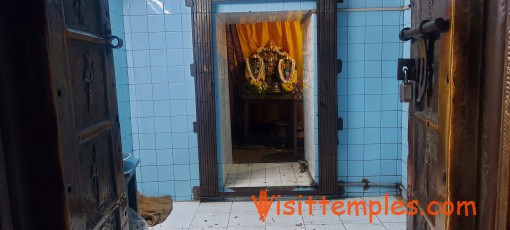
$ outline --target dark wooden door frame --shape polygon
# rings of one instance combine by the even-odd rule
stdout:
[[[495,221],[494,229],[510,229],[510,223],[509,202],[510,196],[509,186],[510,182],[510,122],[510,71],[508,71],[510,68],[510,53],[507,51],[510,50],[510,2],[506,0],[506,6],[504,0],[499,0],[500,5],[495,5],[499,11],[496,16],[500,21],[503,26],[500,26],[503,39],[501,41],[505,48],[499,50],[498,56],[503,63],[498,63],[495,65],[497,69],[497,74],[503,78],[499,80],[499,87],[503,92],[496,90],[501,98],[499,102],[501,106],[501,111],[496,115],[500,115],[500,129],[498,163],[498,175],[497,182],[490,183],[497,189],[497,200],[491,199],[489,191],[486,195],[487,199],[496,210],[489,217],[489,222]],[[495,80],[493,86],[498,87],[498,80]],[[503,5],[507,7],[505,11],[501,10]],[[478,226],[482,226],[483,222],[479,222]],[[497,64],[500,64],[499,69]],[[501,37],[497,36],[496,39]],[[490,165],[493,167],[496,165]]]
[[[508,180],[501,176],[505,175],[504,168],[509,169],[504,164],[503,149],[506,145],[508,150],[508,145],[509,135],[504,140],[504,132],[508,135],[508,131],[503,130],[505,122],[501,123],[504,116],[502,100],[504,100],[504,96],[503,91],[505,83],[505,60],[510,57],[506,57],[507,53],[505,47],[508,41],[507,26],[508,15],[507,0],[493,0],[489,1],[485,1],[485,8],[484,12],[491,12],[485,15],[484,30],[484,54],[482,57],[481,98],[480,117],[479,125],[480,133],[480,146],[478,158],[478,182],[477,187],[482,189],[478,189],[477,199],[476,203],[478,208],[477,225],[478,229],[504,229],[504,227],[497,228],[496,218],[498,205],[506,206],[508,197],[503,195],[506,192],[499,189],[508,190]],[[498,168],[498,161],[501,161],[503,167]],[[498,199],[494,199],[494,194],[498,194]],[[502,149],[500,154],[500,144]],[[497,188],[502,185],[506,185],[499,188]]]
[[[337,82],[337,0],[317,0],[317,45],[318,49],[317,53],[318,67],[318,102],[318,129],[319,187],[320,193],[324,195],[332,195],[338,192],[337,178],[338,158],[338,111]]]
[[[192,5],[191,13],[192,19],[193,50],[195,85],[197,124],[196,130],[198,138],[199,164],[200,188],[200,197],[215,197],[219,195],[218,178],[217,146],[216,144],[217,138],[216,131],[215,96],[214,61],[213,57],[214,53],[213,46],[212,4],[211,0],[195,0]]]
[[[453,86],[455,90],[451,87],[450,98],[448,128],[449,133],[448,150],[449,165],[446,173],[449,201],[463,201],[476,200],[476,194],[478,187],[476,177],[482,172],[477,170],[478,160],[477,162],[479,144],[480,130],[478,126],[480,119],[479,107],[482,103],[480,100],[483,46],[483,18],[486,16],[484,12],[484,1],[470,0],[462,0],[458,1],[451,1],[453,13],[449,9],[444,14],[454,14],[451,26],[451,59],[450,66],[454,68],[445,77],[439,80]],[[452,229],[476,229],[475,222],[476,216],[471,215],[467,217],[458,215],[453,215],[446,218],[447,228]]]
[[[56,125],[52,100],[47,60],[45,5],[47,1],[24,1],[22,2],[5,2],[0,9],[0,72],[0,104],[1,160],[0,190],[0,229],[65,229],[67,219],[65,215],[64,190],[59,159],[56,132]],[[12,10],[18,7],[26,10],[21,14]]]
[[[200,197],[215,197],[219,196],[218,176],[217,147],[215,99],[214,59],[212,13],[212,0],[193,0],[191,8],[193,43],[195,87],[197,119],[196,131],[198,136],[200,191]],[[317,16],[318,64],[318,86],[319,90],[318,105],[319,167],[319,193],[326,195],[333,195],[338,192],[337,183],[337,169],[338,165],[337,158],[338,132],[337,71],[337,34],[330,31],[336,31],[337,17],[337,0],[317,0]]]

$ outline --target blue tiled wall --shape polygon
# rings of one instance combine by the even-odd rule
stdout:
[[[122,24],[123,17],[126,46],[124,51],[127,65],[122,65],[123,51],[115,52],[117,78],[124,76],[125,81],[118,81],[119,88],[126,88],[119,92],[119,102],[125,102],[123,106],[124,115],[123,146],[131,146],[129,136],[132,132],[132,147],[134,155],[142,160],[137,172],[138,188],[143,194],[151,196],[170,195],[177,200],[191,200],[192,187],[199,185],[197,139],[192,130],[192,123],[195,119],[195,96],[193,79],[190,75],[189,65],[192,61],[191,22],[190,8],[184,6],[184,0],[145,1],[141,0],[112,0],[112,12],[118,13],[116,24]],[[344,62],[344,70],[339,76],[339,115],[344,118],[345,128],[340,134],[338,180],[357,182],[366,177],[372,182],[400,183],[405,177],[406,148],[402,140],[406,122],[402,117],[406,110],[398,100],[398,83],[396,79],[396,61],[405,51],[396,35],[403,25],[404,12],[398,11],[373,12],[339,12],[338,17],[338,55]],[[215,12],[305,10],[315,9],[314,0],[270,1],[255,0],[246,3],[226,2],[214,6]],[[353,0],[337,5],[341,8],[388,7],[400,7],[403,3],[399,0]],[[387,192],[396,193],[395,189],[371,188],[367,191],[351,186],[347,191],[349,196],[378,195]],[[127,124],[131,118],[132,131]],[[122,25],[117,32],[122,36]],[[126,151],[132,148],[124,147]]]
[[[131,120],[130,98],[128,74],[128,67],[126,57],[126,50],[125,46],[121,48],[113,50],[115,70],[116,80],[116,85],[118,105],[119,117],[121,136],[122,151],[126,153],[132,153],[133,151],[132,137]],[[124,20],[123,13],[123,4],[122,0],[110,0],[109,4],[112,34],[117,36],[125,40]]]
[[[366,177],[370,182],[393,183],[400,183],[402,179],[401,133],[402,125],[402,106],[399,101],[398,90],[399,83],[396,79],[397,58],[402,57],[403,47],[398,38],[398,33],[402,27],[403,11],[369,11],[365,12],[338,12],[338,57],[344,61],[344,68],[338,79],[339,116],[343,117],[345,129],[339,133],[340,143],[338,151],[339,157],[339,167],[338,179],[347,182],[359,182]],[[401,7],[404,3],[400,0],[350,0],[338,5],[341,8],[392,7]],[[380,195],[385,193],[394,194],[398,191],[394,188],[372,187],[365,192],[362,187],[347,187],[347,196],[362,196]]]
[[[191,13],[190,8],[185,6],[184,0],[167,0],[163,1],[143,0],[124,0],[124,13],[131,108],[133,140],[133,152],[141,161],[137,173],[138,188],[144,195],[153,196],[171,195],[176,200],[191,200],[192,187],[199,185],[197,137],[192,131],[192,124],[196,119],[194,81],[190,74],[189,66],[193,58],[192,50]]]

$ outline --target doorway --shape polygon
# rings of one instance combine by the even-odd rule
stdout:
[[[219,66],[225,70],[225,61],[217,58],[214,51],[217,45],[215,28],[218,24],[215,17],[215,12],[230,13],[235,11],[244,12],[248,8],[253,11],[260,11],[264,12],[268,9],[282,9],[282,2],[274,2],[263,4],[253,5],[253,9],[248,2],[241,2],[233,4],[207,0],[192,2],[192,12],[194,64],[192,68],[195,78],[197,119],[194,128],[198,135],[199,166],[200,186],[199,191],[202,198],[222,196],[231,191],[223,187],[226,181],[225,171],[233,166],[231,161],[223,155],[231,156],[231,148],[221,148],[231,141],[230,133],[224,130],[229,130],[218,126],[222,124],[231,124],[227,122],[220,123],[220,120],[225,120],[226,116],[217,115],[216,111],[229,111],[225,109],[220,110],[219,107],[227,107],[226,100],[220,98],[219,89],[224,90],[225,82],[225,77],[221,78]],[[338,192],[337,172],[338,168],[338,130],[337,65],[337,33],[329,33],[337,28],[337,22],[336,1],[330,1],[311,1],[304,5],[299,2],[285,2],[284,6],[292,6],[302,10],[312,11],[316,10],[317,20],[316,44],[317,50],[314,70],[317,74],[316,89],[318,102],[314,108],[314,129],[318,132],[314,137],[315,160],[317,167],[315,177],[318,186],[315,192],[323,195],[334,194]],[[292,193],[298,195],[298,191]]]
[[[229,189],[249,187],[310,187],[317,179],[316,165],[317,153],[314,142],[317,138],[317,128],[314,121],[314,115],[317,111],[315,104],[317,100],[316,93],[317,75],[315,69],[314,55],[316,48],[316,37],[315,14],[310,11],[280,11],[282,12],[217,13],[213,19],[215,27],[214,36],[216,92],[216,98],[219,102],[216,107],[218,134],[218,162],[220,186]],[[265,67],[259,71],[260,64]]]

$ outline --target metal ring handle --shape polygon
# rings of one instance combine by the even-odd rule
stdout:
[[[123,45],[123,39],[120,38],[116,36],[111,36],[113,35],[109,36],[108,36],[106,40],[107,44],[108,47],[112,49],[117,49],[122,47]],[[116,44],[112,43],[115,41],[113,40],[117,40]]]
[[[407,74],[408,68],[407,66],[403,66],[402,69],[402,70],[404,74],[404,82],[407,83],[408,81],[408,76]]]
[[[412,29],[409,27],[405,27],[407,28],[403,28],[400,32],[399,35],[399,39],[402,41],[408,41],[412,39],[411,37],[406,37],[405,35],[407,32],[408,31]]]

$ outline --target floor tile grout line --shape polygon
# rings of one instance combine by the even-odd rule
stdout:
[[[254,164],[251,164],[250,171],[250,179],[249,177],[250,183],[250,187],[252,187],[251,183],[253,176],[253,168]]]
[[[194,213],[190,223],[189,222],[188,229],[190,229],[192,224],[194,220],[194,218],[195,218],[201,203],[199,203]]]
[[[226,228],[228,229],[230,222],[230,218],[232,211],[233,201],[231,201],[230,204],[229,215],[227,220],[227,224]]]

